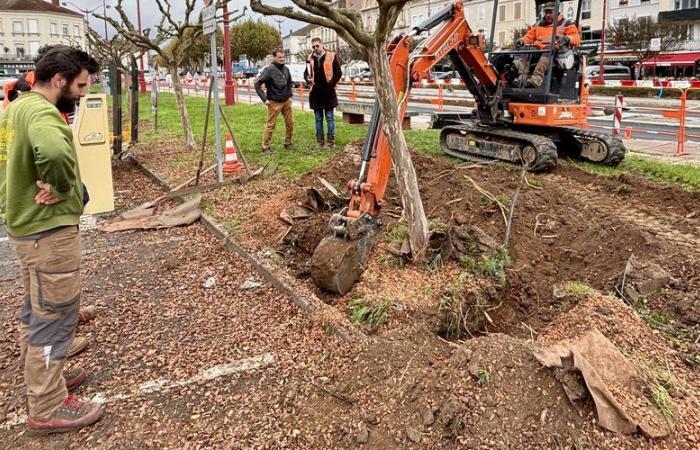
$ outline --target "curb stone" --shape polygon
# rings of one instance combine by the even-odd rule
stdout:
[[[222,225],[218,223],[210,216],[202,212],[200,220],[211,235],[223,242],[228,250],[235,253],[253,265],[260,275],[279,291],[290,297],[293,303],[307,315],[312,315],[328,306],[315,296],[306,296],[297,292],[281,278],[287,274],[282,274],[277,270],[267,266],[235,242]],[[151,169],[132,155],[127,155],[124,159],[131,161],[140,169],[143,174],[166,191],[170,191],[170,186]],[[357,330],[349,331],[331,324],[333,334],[347,342],[353,342],[366,339],[365,335]],[[177,196],[175,201],[184,202],[184,198]]]

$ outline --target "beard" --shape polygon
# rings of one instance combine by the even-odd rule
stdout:
[[[59,111],[63,113],[73,113],[76,108],[76,104],[79,100],[79,97],[75,97],[71,94],[70,90],[70,86],[66,86],[62,88],[57,101],[56,106]]]

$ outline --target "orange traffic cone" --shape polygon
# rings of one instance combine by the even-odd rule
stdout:
[[[236,150],[233,144],[232,138],[230,133],[227,133],[226,137],[225,154],[225,161],[223,167],[223,171],[227,173],[235,173],[239,172],[243,170],[243,165],[239,162],[236,154]]]

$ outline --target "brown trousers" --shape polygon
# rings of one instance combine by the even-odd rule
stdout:
[[[282,114],[285,122],[285,144],[292,144],[293,133],[293,129],[292,98],[281,102],[270,100],[267,106],[267,120],[262,142],[262,149],[269,149],[272,135],[276,127],[276,123],[279,115]]]
[[[21,353],[24,358],[24,378],[27,389],[28,416],[33,417],[47,417],[62,404],[68,394],[63,376],[63,369],[68,349],[74,339],[80,301],[80,267],[81,245],[80,233],[77,226],[63,228],[38,238],[9,238],[20,262],[21,272],[25,295],[21,310],[20,339]]]

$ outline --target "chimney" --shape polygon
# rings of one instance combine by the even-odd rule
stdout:
[[[60,7],[60,1],[58,0],[52,0],[51,2],[53,6]]]

